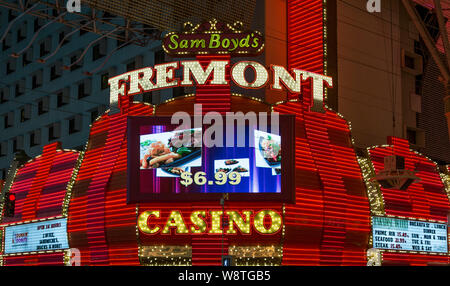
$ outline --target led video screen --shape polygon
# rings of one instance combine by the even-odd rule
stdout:
[[[224,194],[228,194],[228,200],[248,200],[293,202],[294,160],[294,117],[289,115],[280,115],[275,125],[269,115],[263,123],[261,118],[253,122],[242,120],[233,121],[232,125],[223,123],[205,124],[198,126],[181,126],[171,123],[171,117],[128,117],[128,202],[211,200],[219,200]]]

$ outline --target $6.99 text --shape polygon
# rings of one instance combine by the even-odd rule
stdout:
[[[224,172],[217,172],[214,177],[216,181],[208,181],[205,176],[206,176],[206,172],[196,172],[192,179],[192,173],[188,172],[183,172],[181,175],[181,179],[180,183],[186,187],[194,183],[201,186],[206,184],[211,185],[215,184],[218,185],[223,185],[227,183],[227,182],[232,185],[238,185],[241,181],[241,175],[237,172],[230,172],[228,175]]]

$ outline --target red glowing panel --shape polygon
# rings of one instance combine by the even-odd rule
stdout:
[[[324,70],[323,29],[323,0],[293,0],[287,2],[287,12],[288,20],[287,24],[288,40],[288,65],[289,69],[296,68],[322,74]],[[311,105],[311,84],[306,82],[305,84],[302,84],[302,101],[304,104],[304,109]],[[298,95],[292,93],[291,98],[298,98]]]
[[[68,216],[69,246],[80,249],[81,259],[81,265],[139,265],[138,248],[136,233],[136,206],[132,204],[126,205],[126,172],[127,158],[126,121],[128,115],[153,115],[152,106],[141,104],[133,104],[128,96],[123,96],[120,101],[121,112],[113,115],[105,114],[98,120],[92,126],[87,149],[74,186]]]
[[[79,153],[74,151],[61,150],[58,142],[45,146],[42,155],[25,164],[18,170],[10,190],[10,199],[15,201],[15,216],[11,218],[4,217],[2,223],[22,222],[50,217],[58,216],[62,215],[63,201],[66,191],[67,185],[72,175]]]
[[[424,156],[410,150],[408,141],[403,139],[393,137],[389,137],[388,140],[389,147],[378,147],[369,150],[372,163],[377,173],[384,168],[384,157],[392,155],[397,155],[405,158],[405,168],[415,172],[417,177],[421,178],[421,181],[413,184],[406,190],[399,190],[382,188],[385,212],[389,215],[441,221],[447,221],[447,216],[450,209],[450,204],[442,181],[437,169],[436,164]]]

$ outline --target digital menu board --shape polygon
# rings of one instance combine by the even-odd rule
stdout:
[[[379,249],[402,250],[424,252],[432,252],[447,253],[448,249],[447,224],[433,223],[421,221],[408,220],[374,216],[372,217],[373,235],[373,247]]]
[[[40,222],[9,226],[5,227],[5,253],[8,254],[37,251],[44,251],[64,249],[69,248],[67,234],[67,218],[50,220]]]
[[[279,115],[279,126],[274,127],[270,115],[265,123],[241,120],[232,126],[216,125],[185,126],[184,128],[171,123],[171,117],[152,116],[128,118],[128,202],[211,200],[219,200],[225,192],[230,195],[228,200],[293,201],[295,160],[294,151],[294,117],[290,115]],[[211,127],[214,133],[211,137]]]

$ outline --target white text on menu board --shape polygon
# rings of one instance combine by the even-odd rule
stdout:
[[[40,239],[39,240],[39,245],[37,245],[36,249],[39,250],[47,250],[58,249],[62,248],[62,244],[58,242],[58,238],[54,236],[56,235],[55,234],[52,230],[52,232],[46,232],[42,234],[42,238]],[[43,225],[41,225],[37,226],[37,230],[40,231],[49,229],[50,230],[55,228],[59,228],[61,227],[61,223],[59,221],[58,223],[54,223]]]
[[[442,224],[414,221],[377,217],[374,217],[373,224],[373,244],[374,248],[400,250],[435,252],[447,252],[447,226]]]

